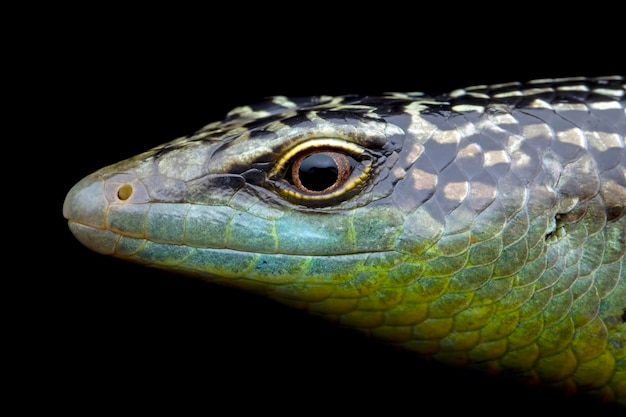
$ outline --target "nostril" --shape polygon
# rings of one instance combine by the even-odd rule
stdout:
[[[132,202],[134,204],[147,203],[150,199],[146,188],[136,176],[137,175],[122,173],[111,176],[105,179],[104,191],[107,202],[115,204],[127,204]]]
[[[124,184],[118,189],[117,193],[117,197],[121,200],[125,200],[129,199],[133,192],[133,187],[129,184]]]

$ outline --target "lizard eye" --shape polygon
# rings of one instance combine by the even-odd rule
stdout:
[[[287,174],[288,181],[296,187],[300,192],[310,194],[323,194],[331,192],[344,184],[351,174],[356,164],[356,160],[342,152],[331,149],[312,149],[296,155]]]
[[[337,139],[319,139],[300,144],[290,151],[282,158],[278,162],[269,176],[271,182],[277,189],[279,193],[291,201],[308,206],[320,206],[329,205],[349,197],[362,187],[371,169],[371,160],[363,148],[355,144]]]

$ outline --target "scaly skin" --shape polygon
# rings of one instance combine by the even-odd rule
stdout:
[[[570,392],[584,392],[626,406],[626,151],[624,145],[626,121],[623,77],[579,78],[472,87],[445,95],[389,94],[378,97],[315,97],[292,100],[279,96],[257,106],[236,108],[223,121],[212,123],[190,136],[178,139],[98,171],[76,184],[65,199],[64,214],[74,235],[91,250],[261,294],[441,362],[503,373]],[[351,166],[337,184],[316,192],[299,187],[296,160],[305,160],[311,150],[328,155]]]

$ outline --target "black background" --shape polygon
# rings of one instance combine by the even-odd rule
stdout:
[[[502,410],[525,412],[569,412],[599,405],[575,398],[561,399],[550,393],[447,368],[432,367],[295,311],[236,291],[99,256],[82,247],[71,235],[61,214],[63,198],[73,184],[94,170],[193,131],[221,117],[233,107],[254,102],[270,95],[303,95],[413,91],[441,92],[469,85],[562,76],[625,74],[617,42],[610,40],[619,33],[607,24],[601,34],[586,26],[585,35],[573,36],[561,16],[528,21],[530,14],[502,23],[511,16],[471,17],[455,22],[440,11],[415,17],[406,10],[375,10],[366,18],[340,16],[303,4],[301,10],[283,10],[284,15],[238,6],[228,10],[192,11],[187,15],[171,15],[165,9],[156,17],[148,12],[88,12],[81,20],[59,23],[51,37],[41,36],[41,54],[33,68],[39,91],[29,99],[31,114],[46,124],[27,130],[44,144],[36,170],[45,181],[29,198],[41,213],[26,240],[37,241],[42,254],[21,264],[27,273],[38,271],[37,291],[42,297],[38,324],[44,324],[37,336],[44,384],[59,391],[51,401],[63,408],[80,411],[182,408],[190,406],[207,413],[221,411],[297,414],[316,411],[439,414],[461,410],[482,415],[501,415]],[[29,140],[20,145],[24,154],[31,152]]]

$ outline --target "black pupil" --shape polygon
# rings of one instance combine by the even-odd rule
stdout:
[[[338,168],[334,160],[329,155],[322,153],[318,153],[309,156],[304,159],[300,165],[298,175],[303,186],[312,191],[321,191],[326,189],[333,185],[338,180]]]

